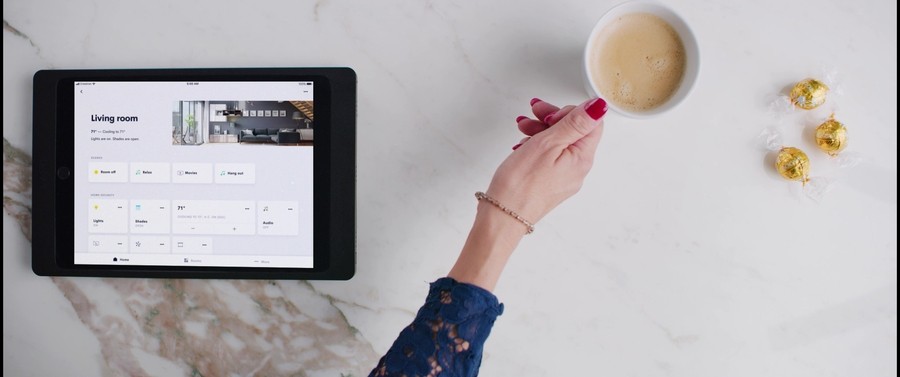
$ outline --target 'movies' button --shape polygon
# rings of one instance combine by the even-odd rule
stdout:
[[[181,183],[194,184],[201,183],[208,184],[213,183],[213,167],[211,163],[173,163],[172,165],[171,178],[173,183]]]

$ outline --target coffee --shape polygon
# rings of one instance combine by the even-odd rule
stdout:
[[[670,99],[680,86],[685,72],[686,64],[685,48],[680,37],[673,27],[660,17],[647,13],[631,13],[618,17],[609,23],[597,36],[590,47],[590,70],[593,83],[605,99],[627,111],[642,112],[651,110],[663,104]]]

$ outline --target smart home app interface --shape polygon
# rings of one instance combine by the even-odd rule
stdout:
[[[75,82],[75,94],[75,264],[309,268],[313,267],[313,152],[315,121],[312,82]]]

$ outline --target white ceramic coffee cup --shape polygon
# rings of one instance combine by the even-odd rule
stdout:
[[[656,2],[639,0],[622,3],[614,7],[601,17],[593,29],[585,47],[583,73],[585,89],[591,97],[602,97],[600,90],[593,84],[592,75],[590,67],[592,47],[594,41],[609,24],[620,16],[636,13],[648,13],[659,17],[671,25],[681,38],[685,51],[685,69],[683,78],[676,92],[664,103],[648,111],[637,112],[623,109],[610,100],[607,101],[609,107],[618,113],[633,118],[648,118],[656,116],[674,108],[688,96],[698,77],[700,66],[700,56],[697,40],[687,23],[676,13],[671,8]]]

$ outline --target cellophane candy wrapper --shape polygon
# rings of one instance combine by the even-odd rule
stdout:
[[[866,160],[864,156],[860,152],[844,152],[834,158],[839,167],[844,168],[848,168],[853,167],[858,165]]]
[[[772,152],[776,152],[780,150],[784,144],[783,139],[783,135],[781,131],[778,127],[774,126],[769,126],[763,130],[759,136],[760,145],[766,150]]]
[[[816,202],[822,201],[828,192],[833,188],[834,180],[826,177],[813,177],[808,179],[806,183],[803,186],[803,191],[804,195]]]

